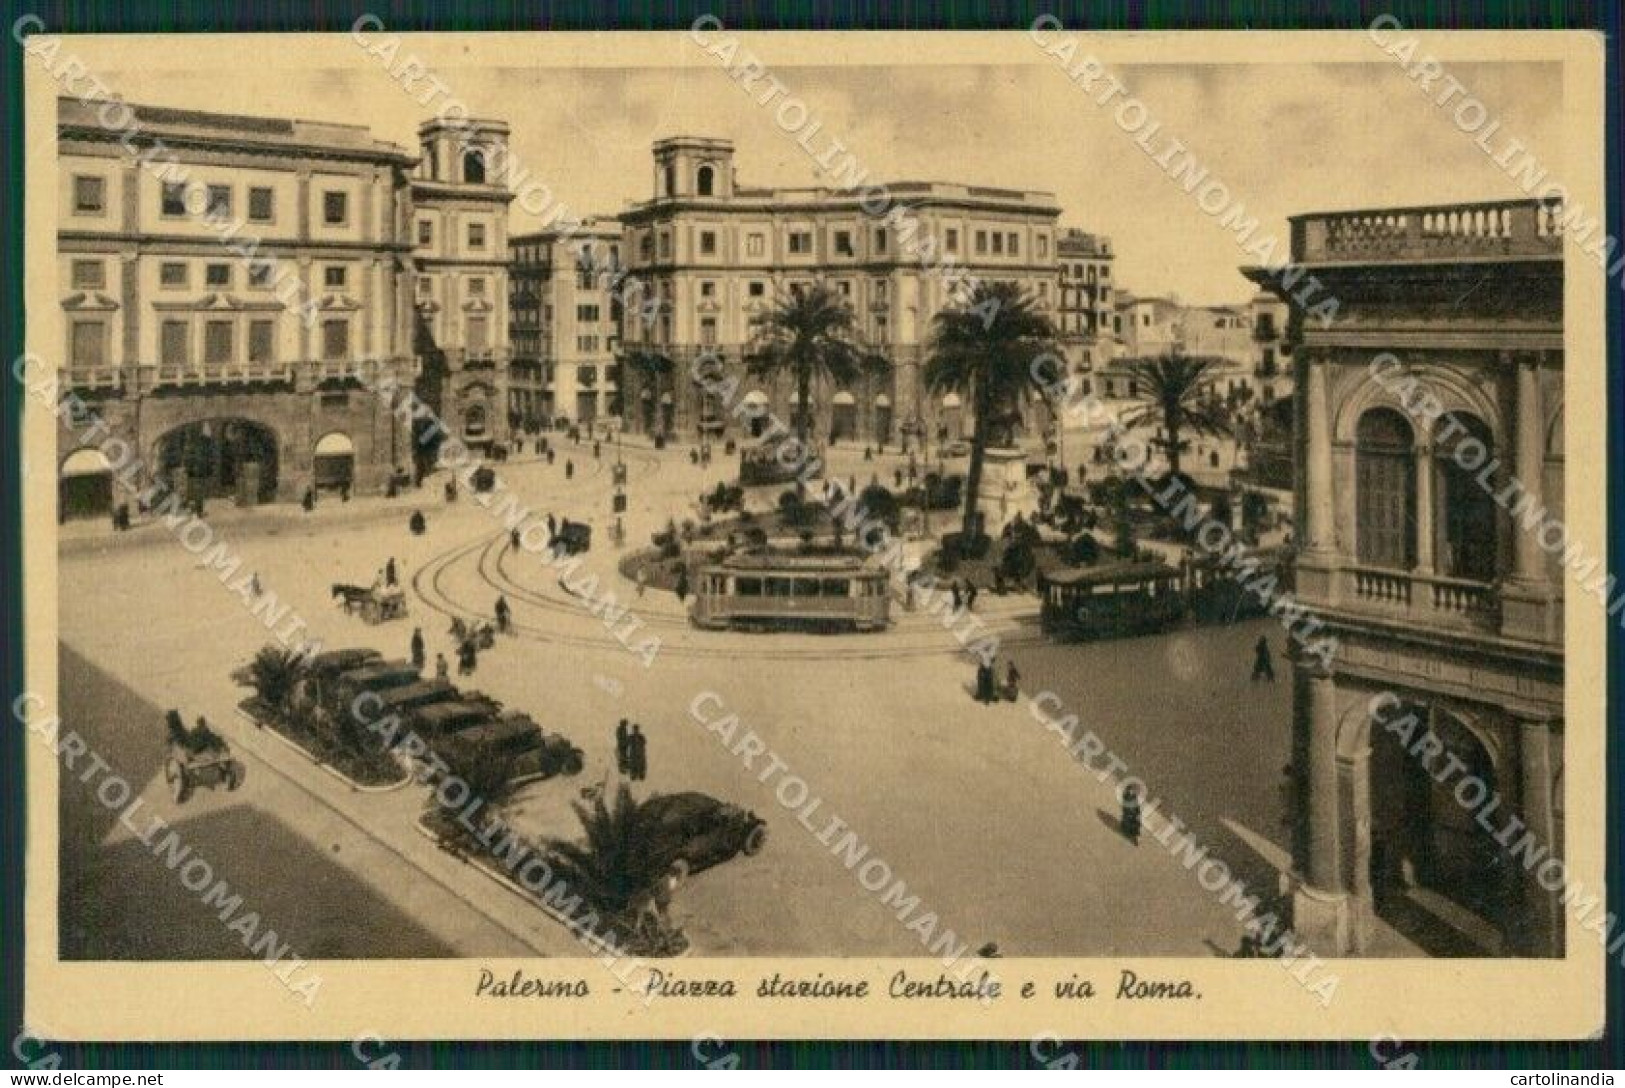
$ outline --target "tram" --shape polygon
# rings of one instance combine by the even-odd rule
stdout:
[[[1157,560],[1113,564],[1101,567],[1056,569],[1039,575],[1038,586],[1041,602],[1041,625],[1044,633],[1063,639],[1109,638],[1164,630],[1184,617],[1187,605],[1183,572]]]
[[[757,550],[737,553],[699,570],[690,612],[691,623],[703,629],[879,631],[889,624],[889,584],[887,570],[867,567],[860,557],[849,555],[792,554]]]

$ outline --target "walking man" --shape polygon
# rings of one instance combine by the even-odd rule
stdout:
[[[504,633],[508,633],[510,628],[510,608],[503,595],[498,596],[494,609],[498,630]]]
[[[1123,835],[1134,845],[1138,845],[1141,828],[1141,805],[1137,786],[1130,784],[1124,788],[1121,801],[1122,811],[1120,823]]]
[[[436,664],[436,677],[438,680],[445,681],[449,679],[449,668],[448,663],[443,653],[437,653]]]
[[[967,582],[966,595],[966,599],[965,603],[967,611],[973,611],[978,593],[978,588],[974,582]]]
[[[421,673],[425,662],[425,643],[422,635],[421,628],[414,628],[410,643],[411,659],[416,669]]]
[[[625,718],[621,718],[616,728],[616,765],[618,774],[627,775],[629,771],[629,742],[630,734],[628,720]]]
[[[1254,648],[1255,659],[1250,681],[1255,683],[1263,679],[1273,683],[1275,678],[1269,645],[1266,637],[1261,635],[1256,642]]]
[[[389,587],[394,587],[398,585],[397,576],[397,567],[394,558],[390,557],[386,562],[385,571],[385,584]]]
[[[567,459],[565,466],[565,472],[566,480],[572,480],[574,471],[573,461]]]

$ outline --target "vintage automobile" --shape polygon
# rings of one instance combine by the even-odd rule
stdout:
[[[481,756],[495,756],[508,764],[510,782],[519,783],[561,774],[572,775],[579,774],[584,765],[583,752],[560,733],[548,734],[527,716],[519,712],[507,712],[485,724],[468,727],[444,736],[435,743],[435,752],[454,770]]]
[[[324,687],[325,704],[329,709],[336,710],[353,706],[358,696],[364,692],[379,693],[420,682],[419,670],[411,662],[402,660],[378,661],[368,662],[356,668],[339,673]]]
[[[588,551],[590,547],[592,530],[590,525],[564,520],[558,530],[556,544],[567,555],[573,555]]]
[[[164,777],[176,804],[185,803],[198,788],[212,788],[223,784],[233,792],[240,787],[246,776],[246,767],[233,756],[229,743],[206,725],[189,730],[184,725],[177,711],[166,712],[167,753],[164,766]]]
[[[418,681],[376,692],[376,700],[369,702],[379,718],[394,714],[403,717],[411,710],[430,705],[457,700],[461,697],[457,688],[447,680],[431,679]]]
[[[728,860],[737,855],[754,856],[764,847],[767,835],[765,823],[751,811],[716,799],[702,793],[692,791],[651,797],[640,805],[638,819],[644,845],[677,880]]]
[[[454,701],[440,702],[416,708],[405,715],[408,728],[426,744],[434,746],[447,737],[466,729],[489,724],[497,719],[501,709],[490,700],[482,698],[469,699],[465,696]]]

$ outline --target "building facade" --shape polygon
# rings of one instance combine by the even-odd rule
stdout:
[[[1540,548],[1537,519],[1516,517],[1494,497],[1509,489],[1560,519],[1564,508],[1563,289],[1560,207],[1533,201],[1299,216],[1293,220],[1293,257],[1340,302],[1331,326],[1294,314],[1297,427],[1296,593],[1326,622],[1333,652],[1301,655],[1294,670],[1294,925],[1319,954],[1380,951],[1384,922],[1434,952],[1560,956],[1564,929],[1560,902],[1507,847],[1563,853],[1563,581],[1560,558]],[[1269,271],[1247,270],[1260,287],[1288,296]]]
[[[410,387],[416,369],[412,344],[408,173],[413,157],[356,126],[134,106],[135,133],[110,130],[97,120],[94,107],[66,98],[59,101],[58,274],[66,340],[62,347],[64,382],[140,461],[135,479],[143,488],[161,479],[189,498],[232,497],[243,503],[297,499],[310,487],[375,489],[410,456],[404,434],[386,405],[363,382],[386,377]],[[61,516],[97,515],[129,497],[115,498],[105,456],[83,440],[82,420],[59,425]]]
[[[790,380],[758,382],[743,375],[753,333],[752,319],[794,290],[823,279],[850,301],[863,347],[887,360],[891,367],[849,388],[813,390],[814,433],[821,439],[885,442],[969,434],[969,422],[958,395],[927,393],[922,373],[933,317],[959,297],[937,264],[945,256],[974,279],[1015,281],[1052,309],[1057,297],[1055,223],[1059,211],[1051,194],[929,182],[901,182],[885,188],[906,217],[869,214],[854,192],[823,189],[754,189],[737,186],[730,141],[681,136],[654,144],[654,197],[623,212],[623,254],[636,290],[628,292],[622,354],[627,425],[635,431],[693,435],[742,433],[741,414],[704,396],[693,380],[693,361],[703,355],[717,357],[740,382],[741,395],[788,422],[794,409]],[[921,259],[926,237],[935,256]]]
[[[588,219],[569,231],[552,230],[516,236],[510,242],[512,292],[515,416],[528,425],[542,422],[585,425],[622,416],[619,351],[622,321],[621,225],[616,219]]]
[[[419,127],[421,156],[410,182],[412,253],[416,266],[415,343],[423,364],[420,391],[447,431],[471,449],[483,450],[506,441],[510,423],[509,370],[510,361],[507,208],[513,197],[502,168],[508,161],[508,127],[499,121],[433,120]]]
[[[1113,323],[1115,293],[1112,271],[1115,256],[1109,238],[1070,227],[1057,236],[1058,296],[1055,321],[1060,338],[1075,374],[1085,374],[1112,359],[1115,334]]]

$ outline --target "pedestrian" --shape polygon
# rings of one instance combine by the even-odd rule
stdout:
[[[976,668],[974,697],[977,702],[985,704],[991,702],[992,674],[992,668],[984,661],[979,661]]]
[[[599,460],[601,452],[601,444],[599,441],[595,440],[592,447],[593,456],[595,460]]]
[[[1255,660],[1251,676],[1251,682],[1257,682],[1263,679],[1273,683],[1275,678],[1269,645],[1266,636],[1261,635],[1257,640],[1254,647]]]
[[[648,578],[646,567],[639,567],[636,578],[636,595],[640,598],[644,597]]]
[[[904,474],[901,468],[894,469],[894,485],[896,490],[901,490],[903,486]]]
[[[426,520],[423,514],[420,510],[415,510],[409,518],[409,530],[413,535],[422,536],[426,531]]]
[[[573,471],[574,473],[573,461],[567,459],[565,466],[565,476],[567,481],[573,479]]]
[[[686,602],[686,598],[690,590],[687,568],[685,566],[679,569],[675,585],[675,592],[681,604]]]
[[[555,458],[555,452],[552,448],[548,448],[546,455],[547,464],[550,466],[554,464]]]
[[[1137,786],[1130,784],[1124,787],[1121,799],[1122,811],[1120,823],[1122,834],[1134,845],[1138,845],[1141,828],[1141,804]]]
[[[520,530],[516,527],[510,530],[509,539],[510,550],[517,552],[520,547]]]
[[[621,718],[616,728],[616,766],[618,774],[627,775],[629,768],[629,724],[627,718]]]
[[[646,738],[639,725],[634,724],[628,738],[628,760],[630,776],[634,781],[643,781],[647,776],[647,745]]]
[[[504,633],[508,633],[510,628],[510,609],[504,595],[498,596],[494,609],[498,630]]]
[[[346,503],[350,502],[351,493],[350,482],[346,481],[340,484],[341,502]]]
[[[396,562],[392,556],[387,561],[385,567],[385,584],[389,587],[394,587],[398,585],[398,574]]]
[[[951,605],[953,611],[957,613],[961,607],[962,597],[960,582],[956,579],[950,585]]]
[[[410,643],[411,659],[415,668],[421,673],[425,662],[425,642],[420,628],[414,628]]]
[[[449,670],[448,663],[443,653],[437,653],[436,660],[436,679],[444,681],[448,680]]]
[[[1006,701],[1016,701],[1019,694],[1019,686],[1020,674],[1013,660],[1007,662],[1005,693]]]
[[[550,544],[557,533],[557,520],[553,514],[549,513],[546,517],[546,522],[548,537]]]
[[[251,574],[250,585],[251,595],[257,599],[262,595],[262,586],[257,571]]]
[[[973,611],[975,606],[976,600],[979,590],[974,582],[967,582],[966,595],[966,607],[967,611]]]

